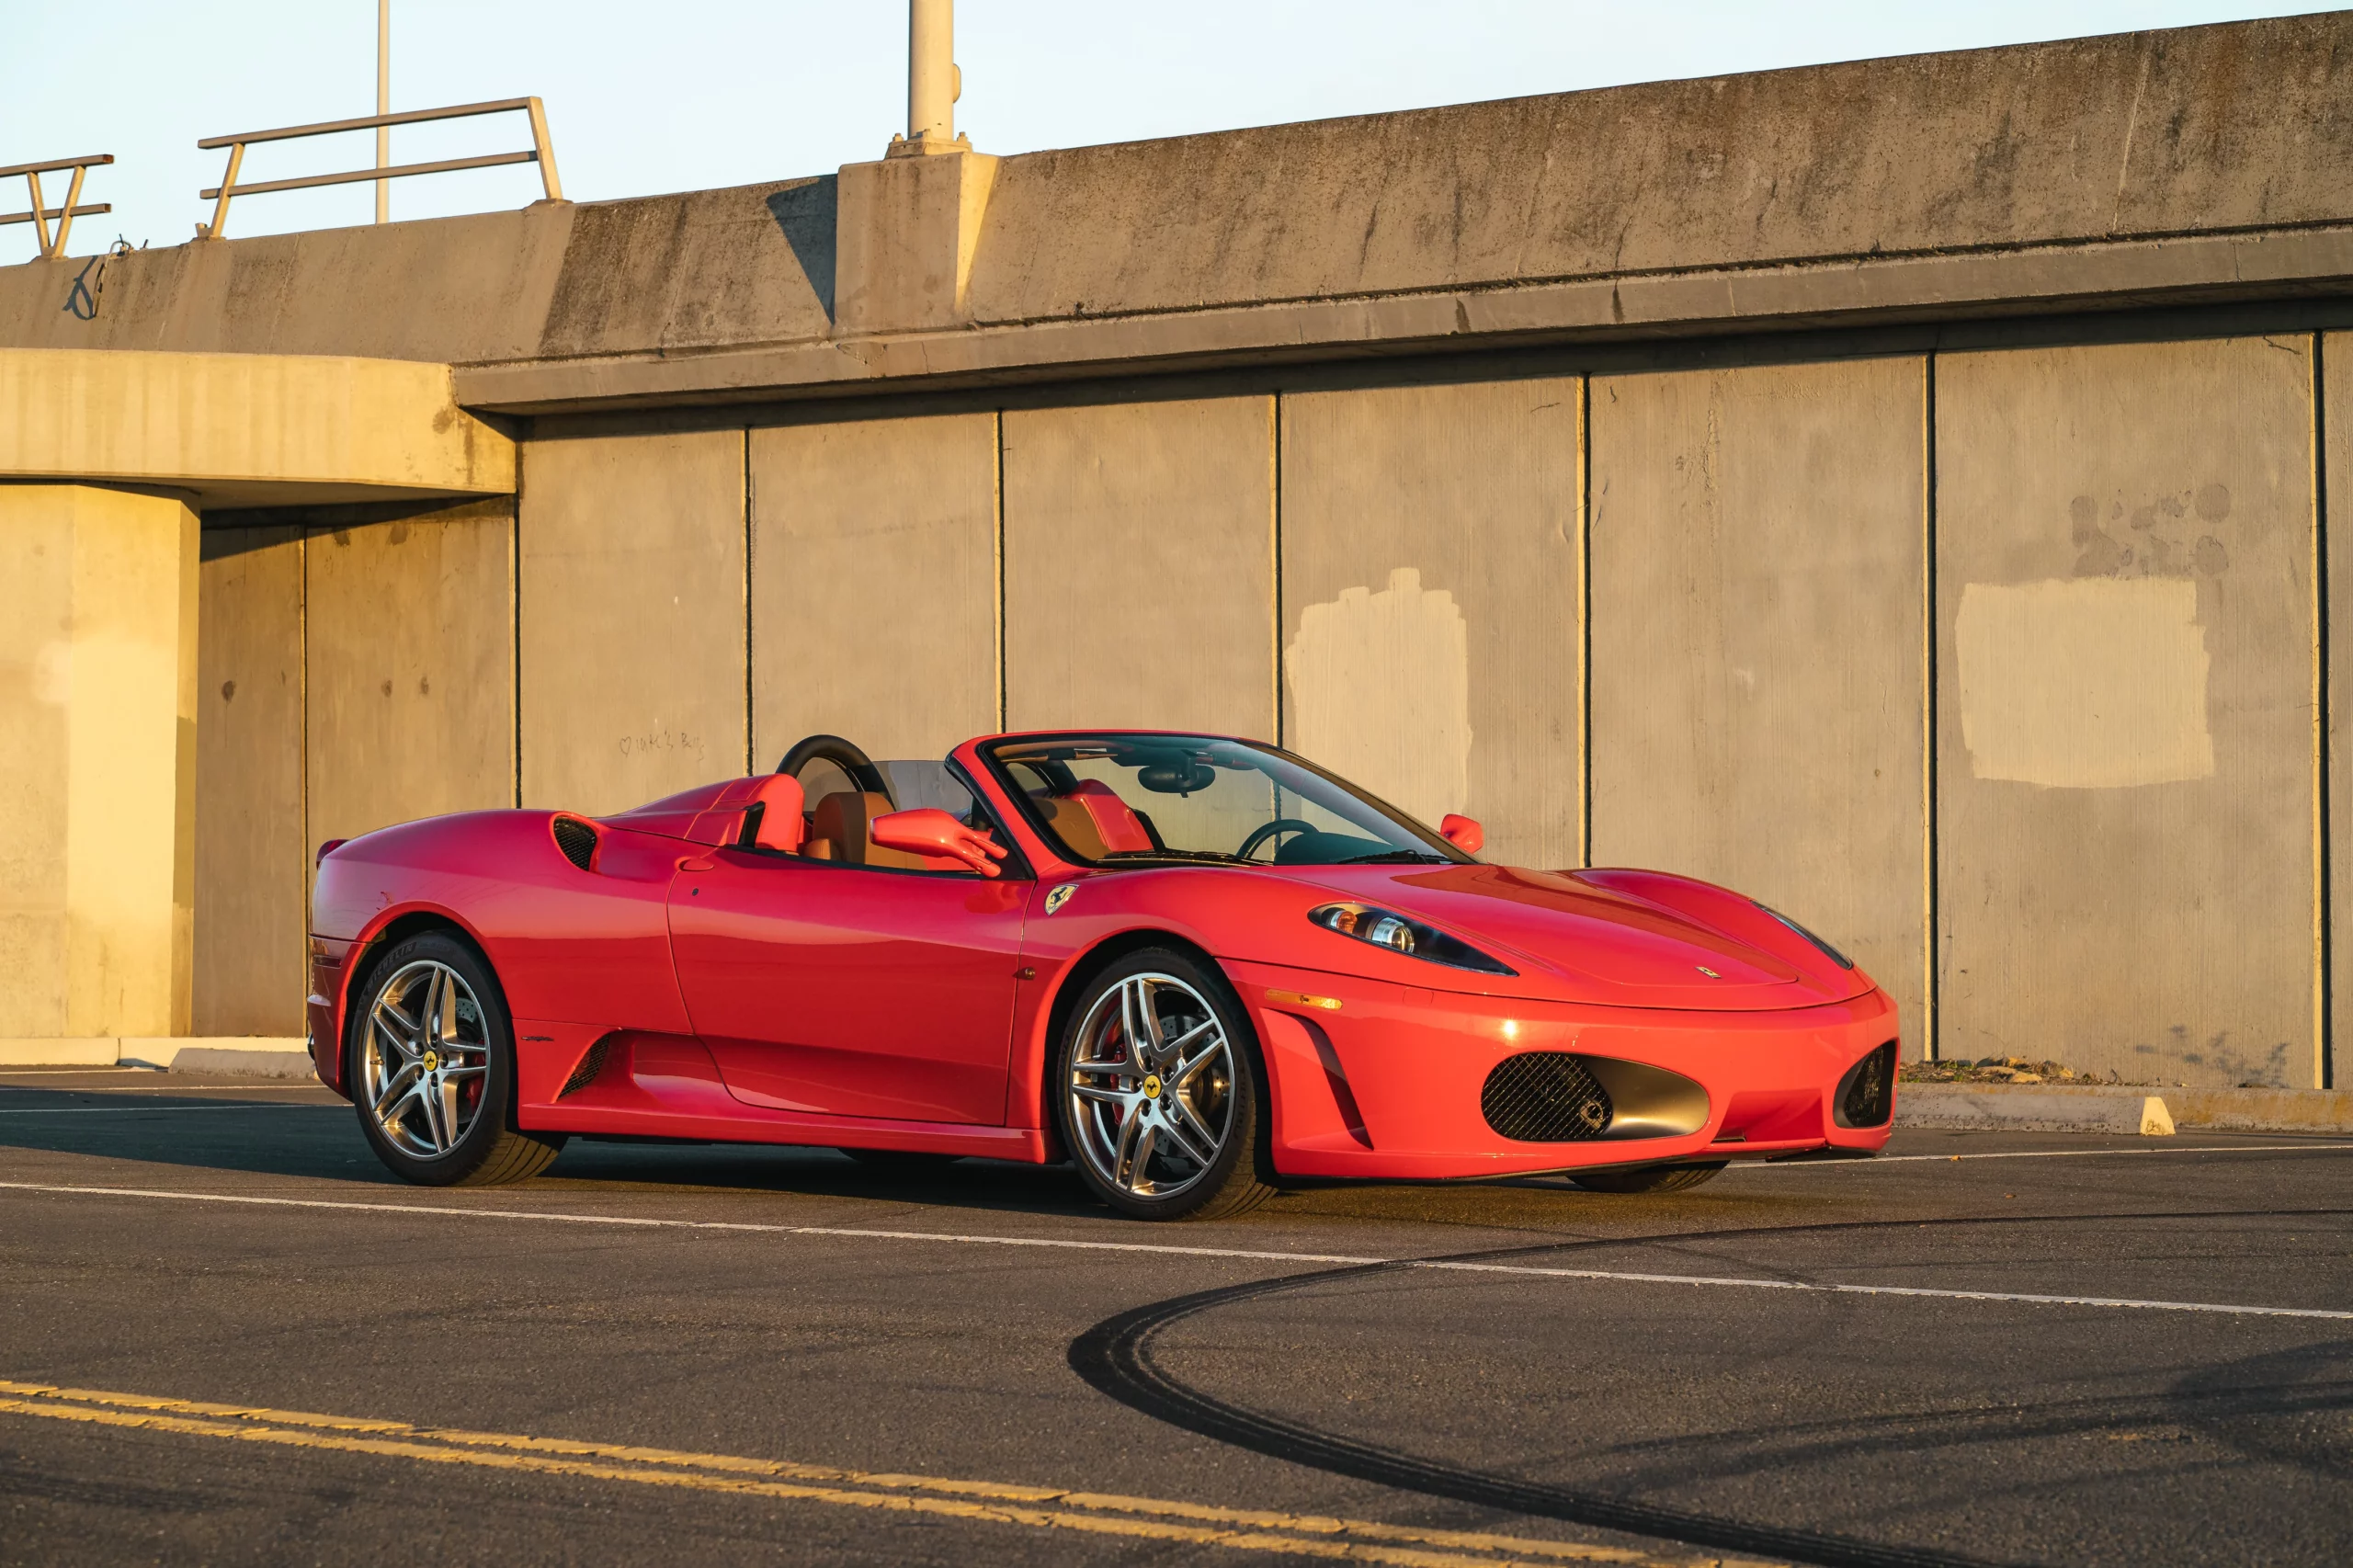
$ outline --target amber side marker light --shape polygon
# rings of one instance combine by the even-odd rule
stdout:
[[[1287,990],[1268,989],[1265,994],[1266,999],[1271,1002],[1327,1010],[1339,1010],[1343,1006],[1342,1000],[1336,998],[1319,996]]]

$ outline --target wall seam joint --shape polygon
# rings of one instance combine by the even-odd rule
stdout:
[[[1939,675],[1938,659],[1937,355],[1932,349],[1923,357],[1922,635],[1922,699],[1923,877],[1924,921],[1921,1059],[1938,1060],[1939,893],[1938,782]]]

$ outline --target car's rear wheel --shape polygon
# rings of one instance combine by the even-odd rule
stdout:
[[[1055,1104],[1064,1143],[1086,1186],[1102,1200],[1130,1216],[1156,1220],[1222,1218],[1242,1213],[1273,1194],[1265,1074],[1253,1032],[1237,997],[1215,971],[1175,950],[1143,949],[1119,960],[1091,982],[1070,1009],[1054,1061]]]
[[[426,1186],[492,1185],[520,1180],[546,1167],[563,1146],[562,1135],[529,1135],[514,1127],[515,1061],[511,1021],[489,965],[468,945],[438,930],[403,939],[373,964],[351,1009],[347,1076],[364,1135],[384,1165],[407,1181]]]
[[[1580,1187],[1597,1192],[1619,1194],[1655,1194],[1684,1190],[1711,1180],[1724,1169],[1727,1161],[1709,1164],[1594,1172],[1587,1174],[1572,1173],[1571,1180]]]

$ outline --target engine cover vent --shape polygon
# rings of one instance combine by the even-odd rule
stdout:
[[[1891,1119],[1896,1068],[1897,1041],[1891,1040],[1875,1049],[1848,1070],[1838,1087],[1834,1116],[1838,1126],[1854,1129],[1875,1128],[1885,1124]]]
[[[559,1092],[558,1098],[570,1096],[590,1085],[601,1073],[607,1059],[613,1036],[608,1034],[597,1040],[584,1055]]]
[[[574,865],[584,871],[590,871],[598,839],[596,830],[587,824],[572,817],[557,816],[551,821],[551,833],[559,848]]]
[[[1481,1104],[1485,1121],[1497,1135],[1516,1142],[1550,1142],[1594,1141],[1606,1136],[1615,1113],[1610,1096],[1579,1056],[1562,1052],[1525,1052],[1506,1058],[1489,1074],[1483,1087]]]

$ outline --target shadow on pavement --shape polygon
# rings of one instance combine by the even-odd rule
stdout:
[[[366,1145],[350,1106],[324,1090],[261,1093],[222,1086],[183,1092],[91,1093],[82,1086],[35,1087],[20,1083],[0,1084],[0,1178],[23,1179],[5,1151],[36,1152],[190,1173],[225,1172],[324,1180],[406,1190]],[[503,1191],[643,1197],[697,1192],[785,1195],[971,1210],[1107,1218],[1068,1166],[1042,1167],[978,1159],[899,1167],[861,1164],[830,1148],[738,1143],[676,1144],[573,1139],[547,1172]],[[1817,1206],[1794,1195],[1714,1187],[1666,1198],[1586,1194],[1561,1178],[1518,1178],[1491,1185],[1323,1186],[1285,1192],[1254,1214],[1216,1228],[1312,1219],[1483,1226],[1604,1226],[1793,1214]]]

